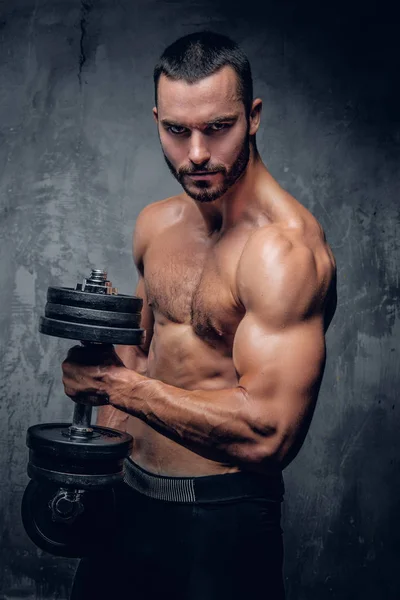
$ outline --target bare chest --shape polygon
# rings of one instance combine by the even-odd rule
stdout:
[[[195,334],[214,347],[220,343],[230,344],[243,314],[243,308],[236,296],[236,275],[238,262],[248,235],[235,235],[216,243],[200,238],[193,238],[186,234],[170,236],[153,243],[146,255],[144,276],[148,300],[159,323],[170,322],[189,325]]]

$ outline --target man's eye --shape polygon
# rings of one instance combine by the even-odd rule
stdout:
[[[229,127],[229,125],[225,123],[214,123],[208,128],[211,129],[213,131],[220,131]]]
[[[168,131],[174,134],[178,135],[186,132],[186,128],[185,128],[181,126],[174,125],[170,125],[168,128]]]

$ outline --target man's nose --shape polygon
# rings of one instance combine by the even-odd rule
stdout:
[[[196,131],[191,134],[189,153],[188,157],[193,164],[198,165],[206,164],[209,160],[211,155],[204,135],[200,132]]]

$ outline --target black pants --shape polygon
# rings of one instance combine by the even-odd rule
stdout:
[[[117,525],[114,538],[98,555],[81,560],[75,577],[71,600],[112,600],[121,598],[128,600],[157,600],[172,598],[176,600],[284,600],[284,592],[282,572],[283,550],[280,522],[282,491],[282,480],[268,485],[258,474],[233,474],[194,478],[195,486],[200,481],[198,498],[184,502],[158,499],[163,492],[154,493],[157,497],[149,497],[124,483],[118,491]],[[178,478],[156,477],[168,484]],[[146,485],[150,494],[154,475]],[[147,476],[146,472],[135,467],[136,472]]]

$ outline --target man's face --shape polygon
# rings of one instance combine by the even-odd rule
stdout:
[[[160,140],[165,159],[170,170],[189,196],[200,202],[210,202],[220,197],[234,184],[244,171],[248,163],[250,150],[249,122],[246,116],[244,104],[238,93],[237,75],[231,67],[225,67],[216,73],[193,84],[182,81],[172,81],[162,74],[158,86],[158,109],[153,111],[157,119]]]

